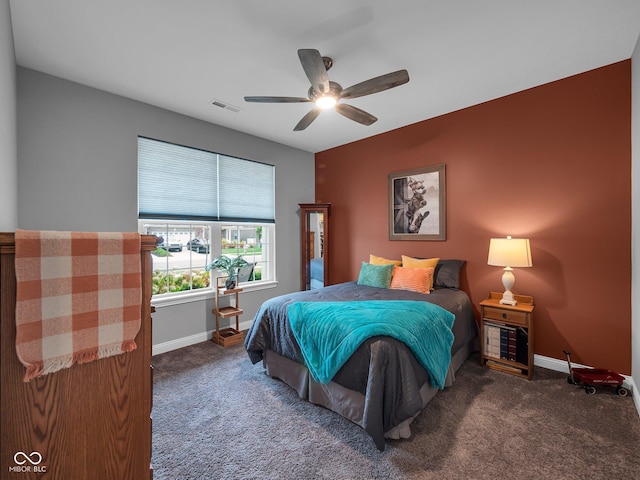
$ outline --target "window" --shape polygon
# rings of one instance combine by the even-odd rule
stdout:
[[[140,221],[140,231],[144,234],[155,235],[161,239],[159,246],[151,255],[153,272],[152,295],[171,294],[209,288],[214,284],[217,273],[206,271],[205,267],[215,258],[221,254],[232,258],[240,256],[249,264],[239,272],[238,281],[243,284],[252,283],[256,284],[275,280],[273,239],[275,227],[271,224],[258,225],[254,224],[241,224],[229,225],[218,223],[206,223],[194,224],[186,222],[165,223],[157,221]]]
[[[221,228],[221,254],[231,257],[236,257],[240,256],[250,264],[243,270],[239,276],[239,282],[252,281],[269,280],[271,276],[269,254],[271,250],[270,245],[269,233],[270,231],[268,226],[240,224],[236,225],[223,225]]]
[[[211,230],[208,224],[167,224],[142,222],[142,233],[154,235],[160,238],[161,242],[156,250],[152,252],[152,294],[155,295],[188,291],[210,287],[210,273],[204,269],[210,261]]]
[[[152,234],[161,238],[161,242],[152,255],[153,267],[153,295],[175,294],[211,288],[217,272],[207,272],[205,268],[218,255],[233,257],[240,256],[249,263],[239,273],[239,283],[254,284],[275,280],[274,166],[145,138],[139,136],[138,144],[139,229],[142,234]]]

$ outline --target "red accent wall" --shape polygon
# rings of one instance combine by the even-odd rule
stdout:
[[[502,291],[501,268],[486,265],[490,237],[530,237],[534,267],[515,269],[515,293],[535,296],[535,353],[564,360],[563,350],[570,350],[574,362],[630,373],[631,351],[631,64],[630,59],[316,154],[316,202],[331,202],[331,234],[330,283],[356,280],[362,261],[367,261],[370,253],[395,259],[402,255],[466,259],[463,286],[476,306],[490,291]],[[388,173],[441,164],[446,165],[447,241],[389,241],[388,236]]]

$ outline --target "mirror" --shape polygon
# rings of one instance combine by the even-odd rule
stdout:
[[[328,232],[329,204],[299,204],[301,216],[301,290],[308,290],[320,288],[328,285]]]

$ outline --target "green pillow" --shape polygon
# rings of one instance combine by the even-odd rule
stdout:
[[[364,285],[382,288],[389,288],[394,267],[394,264],[384,265],[373,265],[364,261],[363,260],[357,283],[360,285]]]

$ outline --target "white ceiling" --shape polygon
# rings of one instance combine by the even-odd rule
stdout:
[[[321,151],[618,61],[630,58],[640,32],[640,0],[563,0],[325,0],[321,2],[291,0],[10,0],[17,64],[311,152]],[[260,104],[243,102],[244,95],[306,96],[309,83],[296,55],[299,48],[314,48],[335,61],[328,77],[346,87],[367,79],[406,67],[411,82],[393,89],[347,102],[380,118],[371,127],[364,126],[326,110],[304,132],[291,131],[313,104]],[[214,98],[240,109],[238,113],[211,105]]]

